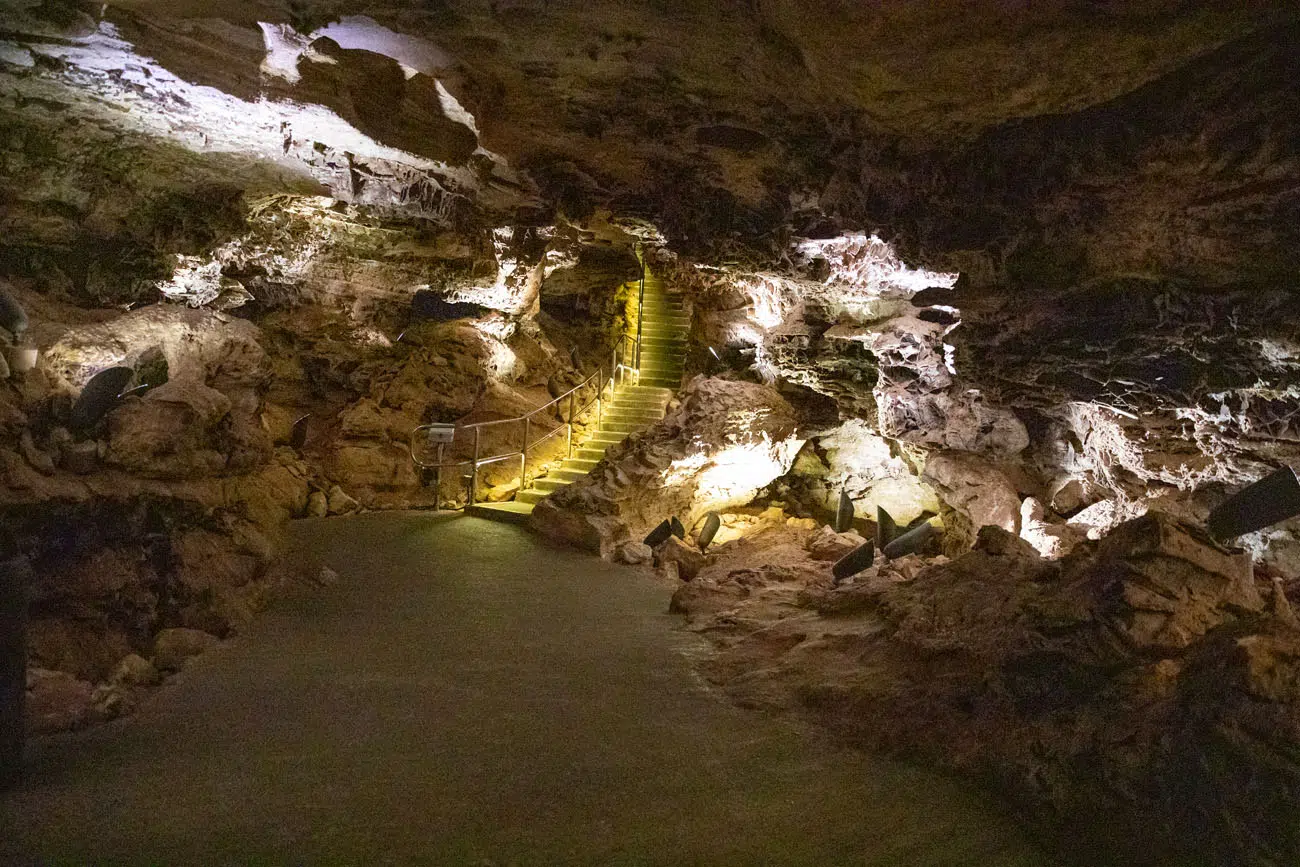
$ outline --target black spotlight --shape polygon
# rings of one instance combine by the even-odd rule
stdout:
[[[842,533],[852,529],[855,512],[853,501],[848,495],[846,491],[842,491],[839,500],[835,521],[834,528],[837,533]]]
[[[709,512],[697,539],[697,543],[701,551],[706,550],[713,540],[721,525],[720,516],[715,512]]]
[[[1276,471],[1238,492],[1213,509],[1208,518],[1207,527],[1212,536],[1221,542],[1258,530],[1300,514],[1300,481],[1291,467],[1287,466]]]
[[[875,554],[875,542],[868,541],[843,557],[832,566],[832,574],[836,585],[873,565]]]
[[[119,366],[106,369],[94,375],[86,384],[73,407],[69,419],[69,427],[78,432],[84,432],[95,426],[116,404],[120,395],[134,376],[133,368]]]
[[[297,450],[301,450],[305,445],[307,441],[308,431],[308,421],[311,414],[305,414],[296,420],[291,428],[290,445]]]
[[[921,550],[935,535],[935,527],[927,521],[914,527],[896,538],[884,548],[883,553],[892,560]]]
[[[664,520],[658,525],[644,538],[643,543],[650,547],[654,548],[666,541],[673,535],[673,530],[672,525],[669,520]]]
[[[677,516],[673,515],[671,519],[671,531],[673,535],[680,539],[684,540],[686,535],[685,528]]]
[[[886,546],[899,535],[898,527],[890,514],[882,507],[877,506],[876,546],[883,552]]]

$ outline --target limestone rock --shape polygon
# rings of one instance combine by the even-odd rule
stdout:
[[[215,636],[200,630],[191,628],[178,627],[162,630],[154,641],[153,662],[154,666],[161,671],[180,671],[191,657],[197,656],[215,647],[219,642]]]
[[[357,441],[348,441],[348,445],[338,448],[331,457],[329,468],[332,476],[354,488],[392,489],[399,488],[414,488],[418,483],[409,452],[405,446],[392,443],[376,443]]]
[[[216,448],[215,429],[231,410],[231,402],[224,394],[201,383],[172,380],[146,394],[144,398],[129,398],[109,416],[110,443],[108,461],[147,478],[193,478],[219,473],[226,465],[228,457]]]
[[[145,687],[157,685],[161,680],[161,675],[151,662],[134,653],[123,658],[114,669],[109,678],[108,683],[128,687]]]
[[[792,407],[774,389],[750,383],[699,377],[687,385],[680,406],[651,428],[607,451],[605,460],[585,477],[547,497],[532,514],[531,525],[556,540],[573,539],[585,532],[624,532],[639,538],[668,516],[676,514],[689,526],[708,512],[745,504],[764,486],[787,471],[803,443]],[[588,516],[599,519],[594,523],[583,520]]]
[[[60,465],[67,471],[80,475],[86,475],[96,471],[99,461],[99,453],[98,444],[92,440],[83,442],[68,442],[63,445],[61,451]]]
[[[927,460],[923,477],[949,506],[966,516],[974,527],[995,526],[1012,533],[1019,532],[1020,516],[1020,500],[1015,487],[993,464],[974,455],[952,452],[945,452],[930,456]]]
[[[360,504],[339,486],[335,485],[330,490],[328,496],[328,513],[335,515],[348,514],[356,511],[360,508]]]
[[[1032,497],[1027,497],[1021,505],[1020,536],[1034,546],[1042,556],[1051,559],[1058,559],[1066,554],[1084,537],[1084,533],[1072,526],[1063,522],[1053,522],[1048,520],[1047,511],[1041,502]]]
[[[617,562],[629,565],[638,565],[650,563],[653,559],[654,553],[648,545],[638,541],[628,541],[618,546],[614,558]]]
[[[530,526],[554,541],[597,553],[604,559],[612,559],[621,544],[630,540],[627,526],[616,517],[606,514],[587,514],[555,505],[554,494],[537,503],[530,517]]]
[[[327,495],[321,491],[313,491],[309,496],[307,508],[307,517],[323,518],[328,515],[329,511],[328,500]]]
[[[37,448],[29,430],[24,431],[20,439],[20,449],[25,459],[34,469],[45,475],[52,475],[56,470],[53,459],[43,451]]]
[[[178,582],[194,594],[210,593],[223,589],[244,587],[258,576],[263,565],[257,557],[239,552],[229,537],[206,530],[191,530],[182,533],[174,544],[174,550],[180,561]]]
[[[837,561],[868,541],[855,532],[836,533],[828,527],[824,527],[821,532],[810,539],[807,545],[808,554],[813,560],[832,562]]]
[[[677,564],[677,573],[681,580],[688,581],[693,580],[707,562],[706,556],[696,547],[671,535],[667,540],[655,549],[654,554],[657,564],[673,563]]]
[[[37,668],[29,668],[27,678],[27,693],[25,701],[26,728],[30,735],[43,735],[74,729],[94,720],[92,701],[95,689],[93,685],[66,673]]]

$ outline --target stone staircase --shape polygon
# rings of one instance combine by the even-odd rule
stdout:
[[[669,293],[658,278],[647,274],[642,308],[640,373],[638,383],[621,387],[605,402],[597,432],[555,469],[536,479],[511,502],[478,504],[465,510],[470,514],[501,520],[524,522],[536,503],[549,494],[583,477],[592,470],[608,448],[663,418],[666,405],[681,385],[691,321],[679,296]]]

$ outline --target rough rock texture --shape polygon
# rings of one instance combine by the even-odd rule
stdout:
[[[71,726],[128,710],[135,697],[112,678],[120,660],[148,656],[159,630],[185,628],[223,635],[245,623],[269,580],[278,527],[291,517],[462,500],[462,470],[449,468],[437,493],[411,463],[410,431],[420,423],[510,420],[545,404],[592,373],[625,329],[641,258],[684,290],[692,321],[689,372],[703,374],[668,421],[612,453],[593,478],[543,502],[536,515],[547,532],[633,563],[650,558],[637,538],[669,513],[693,525],[708,508],[722,510],[722,528],[703,564],[675,542],[658,557],[663,572],[692,579],[675,604],[754,603],[785,623],[800,695],[892,715],[853,692],[876,673],[957,666],[920,705],[972,768],[1037,766],[1012,780],[1031,802],[1087,806],[1086,787],[1149,804],[1164,829],[1214,828],[1218,837],[1186,836],[1211,859],[1295,851],[1248,780],[1286,792],[1289,764],[1255,761],[1284,751],[1291,643],[1283,593],[1300,570],[1300,532],[1291,521],[1239,540],[1277,589],[1261,609],[1225,562],[1137,552],[1134,534],[1180,550],[1212,551],[1163,520],[1130,523],[1152,509],[1196,524],[1231,491],[1299,458],[1300,346],[1293,335],[1300,264],[1300,17],[1284,4],[1006,2],[497,2],[110,4],[0,2],[0,299],[0,509],[38,572],[34,646],[52,718]],[[879,506],[902,522],[939,512],[948,555],[980,550],[917,577],[919,558],[888,561],[832,592],[824,572],[855,535],[800,536],[799,522],[828,519],[846,492],[864,537]],[[806,619],[873,619],[869,639],[906,649],[882,662],[797,636]],[[72,401],[89,378],[110,365],[131,368],[134,385],[89,431],[68,424]],[[1081,716],[1071,739],[1051,708],[1027,723],[1044,677],[1095,711],[1094,678],[1116,711]],[[483,429],[480,456],[513,452],[523,432],[509,423]],[[482,471],[478,490],[496,500],[518,485],[508,460]],[[1160,740],[1128,727],[1138,705],[1168,711]],[[1103,561],[1141,567],[1144,578],[1101,580]],[[1083,746],[1103,757],[1104,780],[1073,760]],[[538,415],[533,432],[558,431],[560,409]],[[463,461],[475,448],[463,435],[447,451]],[[1012,734],[995,744],[981,712]],[[31,372],[16,362],[30,347],[41,353]]]
[[[531,525],[546,536],[603,552],[631,537],[640,538],[658,523],[675,515],[689,528],[706,513],[748,503],[769,482],[787,472],[802,443],[794,410],[777,391],[765,386],[721,379],[695,378],[684,390],[680,404],[659,422],[608,451],[604,459],[586,477],[549,496],[538,505],[531,517]]]
[[[747,703],[801,709],[859,742],[920,755],[966,772],[994,778],[1043,824],[1084,834],[1128,863],[1291,863],[1300,851],[1286,803],[1300,785],[1294,755],[1300,732],[1295,726],[1296,620],[1284,595],[1254,578],[1248,557],[1218,548],[1195,527],[1153,512],[1056,562],[1043,560],[1025,542],[993,525],[981,529],[976,549],[952,561],[883,561],[840,587],[833,587],[823,551],[834,536],[823,532],[732,543],[713,552],[712,563],[674,595],[673,607],[714,642],[718,653],[705,667],[709,676]]]

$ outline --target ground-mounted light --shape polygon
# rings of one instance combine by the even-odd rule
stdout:
[[[647,534],[643,541],[648,547],[654,548],[666,541],[674,535],[672,524],[669,520],[664,520]]]
[[[84,432],[94,427],[114,406],[122,393],[134,376],[134,370],[128,367],[111,367],[96,374],[89,380],[74,404],[69,417],[69,427],[75,431]]]
[[[709,512],[706,518],[703,526],[697,538],[697,545],[701,551],[705,551],[712,542],[721,526],[721,518],[717,512]]]
[[[885,546],[882,553],[891,559],[896,559],[922,550],[936,535],[936,528],[927,520],[906,531]]]
[[[876,520],[876,544],[883,552],[887,545],[899,535],[898,527],[889,512],[882,507],[878,506]]]
[[[1210,512],[1207,527],[1212,536],[1221,541],[1226,541],[1264,528],[1300,514],[1300,482],[1293,468],[1286,465],[1234,494]]]
[[[841,491],[836,515],[834,528],[837,533],[841,533],[846,532],[852,528],[855,512],[853,501],[848,495],[846,491]]]
[[[874,564],[875,546],[874,542],[868,541],[840,559],[832,567],[833,580],[836,585],[870,567]]]

